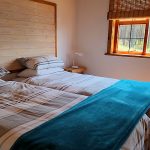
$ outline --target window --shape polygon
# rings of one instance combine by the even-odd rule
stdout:
[[[107,17],[108,21],[109,19],[108,45],[107,54],[114,55],[131,56],[146,57],[150,57],[150,24],[150,0],[109,0],[109,9]]]
[[[132,20],[128,19],[129,20],[113,20],[112,23],[112,27],[111,25],[112,30],[110,31],[112,31],[110,37],[111,35],[111,41],[107,44],[112,44],[110,45],[109,46],[108,53],[110,54],[119,55],[138,56],[143,56],[150,57],[150,43],[149,24],[149,20],[147,19],[141,19],[143,20],[136,19]]]

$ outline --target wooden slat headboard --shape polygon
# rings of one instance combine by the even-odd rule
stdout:
[[[21,67],[16,60],[16,58],[25,57],[45,55],[51,55],[56,56],[57,54],[57,40],[56,25],[57,27],[56,20],[56,4],[42,0],[0,0],[0,66],[6,67],[9,70],[14,70],[21,69]]]

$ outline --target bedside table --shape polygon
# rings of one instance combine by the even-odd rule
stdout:
[[[86,72],[86,67],[81,67],[77,68],[67,67],[69,68],[64,68],[64,70],[69,72],[76,73],[84,74],[85,70]]]

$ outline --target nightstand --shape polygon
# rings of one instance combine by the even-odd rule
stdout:
[[[64,70],[70,72],[74,73],[78,73],[82,74],[86,71],[86,67],[81,67],[77,68],[67,67],[69,68],[64,68]]]

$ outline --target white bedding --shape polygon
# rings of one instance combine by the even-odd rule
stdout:
[[[112,85],[118,81],[117,79],[107,78],[90,75],[80,74],[67,72],[65,71],[61,71],[63,72],[59,72],[43,76],[38,76],[27,78],[18,78],[14,80],[17,81],[23,82],[34,85],[43,86],[49,88],[51,88],[68,92],[84,95],[89,96],[94,94],[100,91],[101,90],[106,88]]]
[[[0,137],[0,150],[7,150],[11,147],[18,137],[30,130],[43,123],[49,120],[68,109],[86,98],[86,96],[79,95],[65,92],[37,86],[16,82],[5,82],[0,80]],[[145,114],[131,134],[128,139],[122,147],[121,150],[148,150],[148,143],[150,143],[148,140],[149,136],[150,124],[150,119]]]
[[[0,150],[9,150],[10,148],[19,137],[23,134],[29,131],[47,121],[53,118],[71,107],[80,102],[86,98],[86,96],[79,95],[56,90],[52,89],[48,89],[43,87],[30,85],[24,83],[10,82],[5,82],[1,80],[0,81]]]

